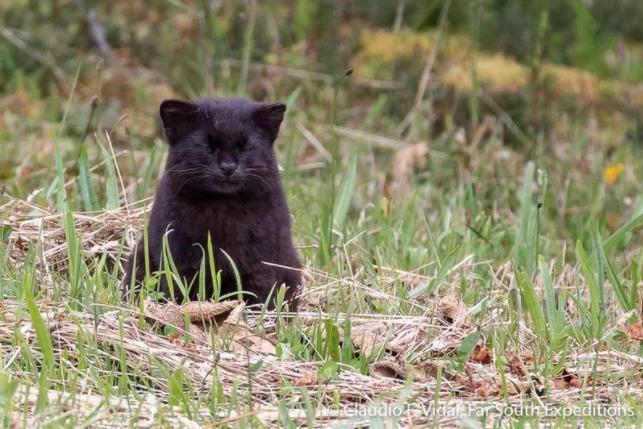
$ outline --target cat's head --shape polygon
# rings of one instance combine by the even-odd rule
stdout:
[[[265,104],[241,99],[202,99],[191,102],[166,99],[160,106],[160,114],[170,148],[166,172],[171,185],[175,192],[198,197],[211,195],[240,194],[251,192],[269,192],[278,186],[279,176],[273,148],[286,108],[283,103]]]

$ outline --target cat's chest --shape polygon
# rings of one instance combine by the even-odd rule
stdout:
[[[177,213],[182,232],[193,242],[205,244],[209,235],[214,243],[230,245],[244,244],[255,229],[260,228],[261,220],[265,215],[264,210],[259,206],[236,204],[231,205],[219,204],[217,205],[205,205],[180,208]]]

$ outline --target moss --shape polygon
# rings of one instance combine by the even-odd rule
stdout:
[[[357,75],[374,78],[390,78],[394,72],[395,68],[404,65],[415,70],[415,75],[421,71],[422,61],[417,59],[425,58],[428,54],[432,45],[429,33],[416,33],[410,30],[404,29],[396,33],[382,30],[374,31],[367,29],[362,31],[360,39],[361,49],[353,59],[351,65]]]

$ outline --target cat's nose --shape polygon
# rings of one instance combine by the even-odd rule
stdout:
[[[229,177],[233,174],[237,167],[237,163],[233,162],[224,161],[220,163],[220,167],[225,176]]]

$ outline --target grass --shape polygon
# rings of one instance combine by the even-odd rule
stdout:
[[[141,88],[140,102],[126,107],[133,119],[122,118],[101,129],[110,114],[107,100],[93,107],[90,94],[104,82],[83,75],[90,59],[65,64],[69,94],[35,94],[37,75],[23,77],[34,101],[49,98],[47,112],[30,119],[9,109],[1,115],[7,125],[0,133],[1,173],[4,192],[0,202],[0,418],[5,427],[210,427],[443,426],[458,422],[466,427],[552,425],[639,426],[643,423],[641,366],[643,359],[640,328],[643,261],[640,244],[643,207],[639,142],[627,136],[612,145],[606,139],[619,131],[593,125],[596,118],[581,109],[570,109],[549,133],[533,132],[514,120],[508,107],[490,115],[480,107],[490,97],[482,88],[447,99],[430,85],[417,105],[414,90],[366,88],[353,75],[321,81],[316,74],[273,78],[271,99],[288,101],[287,118],[276,146],[307,282],[299,316],[249,309],[218,332],[203,331],[171,305],[153,317],[154,304],[123,302],[119,287],[123,258],[133,247],[164,163],[165,145],[159,138],[145,136],[143,121],[152,117],[158,103]],[[229,77],[211,92],[220,95],[246,93],[263,78],[250,63],[261,14],[257,11],[245,33],[241,77],[222,67],[216,72]],[[397,151],[422,140],[431,148],[426,159],[406,159]],[[461,105],[472,111],[466,126],[456,119]],[[624,169],[607,181],[604,170],[622,162]],[[212,246],[207,247],[202,265],[213,264]],[[398,126],[411,108],[407,126]],[[153,277],[148,297],[155,298]],[[171,258],[164,268],[173,272]]]

